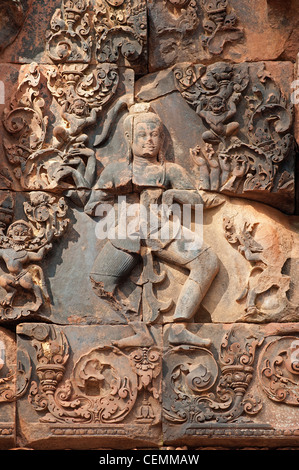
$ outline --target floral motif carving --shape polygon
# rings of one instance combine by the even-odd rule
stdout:
[[[143,399],[137,410],[137,422],[153,425],[159,421],[160,417],[155,415],[150,398],[156,401],[160,399],[159,385],[161,369],[161,351],[154,345],[142,348],[134,347],[129,338],[127,347],[118,347],[110,344],[99,346],[84,354],[77,360],[71,372],[66,372],[70,351],[69,343],[63,330],[49,325],[33,325],[24,324],[19,327],[18,333],[31,338],[31,342],[36,350],[37,363],[36,367],[39,383],[35,381],[31,382],[28,399],[37,412],[47,412],[40,418],[40,422],[55,423],[92,423],[113,424],[121,422],[130,414],[137,401],[139,395],[143,390]]]
[[[44,143],[48,122],[48,117],[43,115],[43,110],[45,103],[40,94],[40,85],[41,75],[39,67],[36,63],[32,63],[28,68],[11,101],[9,107],[4,110],[3,123],[6,130],[10,138],[3,137],[3,143],[8,160],[14,168],[14,174],[20,181],[25,166],[32,153],[42,148]]]
[[[16,394],[16,377],[15,370],[11,367],[7,368],[7,353],[5,344],[1,339],[0,344],[0,403],[14,401]],[[12,362],[12,357],[8,359]]]
[[[157,27],[157,35],[164,35],[168,33],[174,33],[179,32],[183,34],[194,31],[200,23],[199,13],[199,9],[196,0],[185,0],[177,1],[171,0],[167,0],[163,3],[166,4],[167,8],[169,12],[168,25],[166,26]]]
[[[88,63],[91,59],[91,53],[92,41],[90,35],[90,29],[88,9],[89,4],[89,0],[63,0],[61,8],[57,9],[51,20],[51,28],[47,34],[47,51],[51,59],[56,63],[74,63],[81,62]]]
[[[258,368],[259,374],[259,379],[262,385],[264,391],[269,398],[274,401],[279,403],[283,403],[294,406],[299,406],[299,383],[298,379],[299,369],[299,361],[298,352],[299,341],[298,337],[292,336],[285,336],[273,340],[265,346],[260,356]]]
[[[202,37],[203,46],[213,55],[220,55],[223,51],[225,44],[237,41],[243,38],[243,29],[237,26],[238,20],[235,12],[231,10],[229,12],[229,4],[228,0],[201,0],[201,7],[204,13],[204,18],[203,22],[204,34]]]
[[[182,344],[173,348],[166,353],[165,360],[168,365],[169,375],[165,380],[168,387],[172,389],[170,407],[164,410],[164,415],[167,420],[175,424],[214,422],[226,423],[237,420],[244,415],[256,415],[261,409],[261,399],[252,397],[248,392],[248,388],[252,380],[254,371],[253,365],[256,349],[260,341],[253,336],[249,338],[238,335],[232,328],[223,338],[217,358],[207,349],[193,345]]]
[[[147,6],[145,0],[141,0],[137,2],[133,0],[114,1],[104,0],[97,0],[95,10],[95,17],[94,22],[97,40],[97,48],[96,55],[99,62],[117,63],[119,65],[134,65],[137,59],[140,61],[143,56],[144,59],[147,40]]]

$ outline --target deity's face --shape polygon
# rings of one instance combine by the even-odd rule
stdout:
[[[221,114],[225,112],[225,104],[223,99],[219,97],[213,97],[210,101],[210,108],[213,113],[217,115]]]
[[[32,238],[32,233],[31,228],[26,225],[21,223],[17,223],[12,226],[11,226],[9,230],[8,235],[16,244],[21,244],[25,243]]]
[[[86,107],[87,109],[86,103],[82,100],[76,100],[73,105],[72,110],[75,115],[79,117],[84,116],[86,113]]]
[[[140,119],[134,123],[133,134],[132,152],[134,157],[139,157],[151,159],[157,159],[162,145],[163,139],[161,124],[158,120],[154,120],[145,116],[144,119]]]

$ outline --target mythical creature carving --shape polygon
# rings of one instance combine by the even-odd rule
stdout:
[[[292,106],[266,70],[264,64],[260,65],[257,71],[257,79],[252,77],[248,64],[234,65],[220,62],[209,66],[182,64],[174,68],[174,74],[177,87],[184,98],[202,120],[206,129],[202,135],[203,143],[190,151],[194,161],[200,168],[199,188],[218,191],[228,194],[253,195],[262,200],[270,201],[267,193],[278,193],[284,203],[291,198],[294,190],[294,178],[292,174],[293,139],[290,133],[292,122]],[[239,122],[239,109],[243,110],[245,125]]]
[[[153,63],[157,64],[156,51],[157,47],[161,65],[171,65],[181,60],[187,54],[191,54],[195,57],[202,56],[209,58],[213,56],[222,54],[226,46],[241,40],[244,34],[243,29],[238,26],[238,20],[237,16],[230,6],[228,0],[219,1],[207,0],[160,0],[149,4],[150,16],[154,33],[152,40],[155,45],[153,55]]]
[[[0,256],[3,260],[8,272],[0,273],[0,286],[6,291],[6,295],[1,301],[1,319],[16,319],[38,311],[43,304],[50,302],[43,270],[36,262],[42,261],[46,254],[52,247],[52,241],[62,235],[68,223],[66,216],[67,207],[63,198],[57,200],[45,193],[34,192],[29,195],[30,201],[24,203],[24,210],[28,220],[16,220],[8,226],[6,232],[2,227],[0,241]],[[20,288],[22,292],[22,303],[14,303]],[[26,299],[25,292],[32,294],[33,300]]]
[[[237,229],[233,219],[225,216],[223,222],[224,233],[227,241],[239,250],[238,251],[252,265],[246,285],[243,291],[235,301],[241,303],[246,299],[245,314],[240,320],[245,321],[260,321],[264,318],[267,318],[267,313],[259,301],[261,295],[268,294],[271,298],[271,289],[273,289],[277,298],[277,306],[271,309],[272,315],[277,310],[282,312],[292,305],[287,298],[287,293],[290,287],[291,279],[288,275],[283,273],[283,268],[289,255],[291,248],[290,244],[287,239],[283,239],[283,250],[275,247],[273,251],[270,246],[264,246],[255,239],[255,235],[260,223],[251,224],[246,221],[241,229]],[[279,240],[278,234],[273,231],[272,234],[273,239]]]

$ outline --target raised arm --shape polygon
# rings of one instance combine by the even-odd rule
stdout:
[[[28,252],[28,261],[41,261],[45,255],[47,251],[48,251],[52,248],[52,244],[50,243],[40,248],[36,253],[34,252]]]

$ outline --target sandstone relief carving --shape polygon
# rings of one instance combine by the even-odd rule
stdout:
[[[56,63],[76,63],[78,62],[89,63],[91,59],[91,50],[92,46],[90,34],[90,19],[88,11],[89,0],[63,0],[60,9],[57,9],[51,20],[51,28],[47,33],[47,51],[51,59]]]
[[[158,332],[143,331],[149,340],[147,346],[137,341],[135,335],[132,343],[130,327],[126,327],[123,336],[113,327],[88,328],[67,327],[67,329],[51,325],[33,323],[18,325],[18,333],[21,346],[20,350],[29,352],[34,348],[37,354],[29,353],[36,369],[36,376],[27,387],[27,393],[22,399],[25,414],[34,409],[37,415],[31,421],[33,435],[36,429],[47,429],[39,426],[46,424],[49,435],[62,434],[68,429],[67,434],[72,435],[71,430],[80,429],[80,424],[89,425],[88,430],[89,436],[105,439],[105,429],[111,428],[111,435],[115,434],[126,435],[125,428],[118,425],[124,422],[138,441],[138,432],[140,432],[140,440],[145,439],[145,428],[150,439],[159,436],[161,417],[160,403],[161,373],[161,352]],[[94,343],[95,347],[90,349],[78,350],[81,334],[92,334],[90,344]],[[74,355],[74,362],[72,366],[68,363],[70,354]],[[41,440],[47,436],[42,430]],[[72,345],[78,348],[72,351]]]
[[[206,130],[202,133],[203,147],[195,147],[191,154],[195,161],[200,167],[200,189],[218,191],[228,194],[247,195],[251,198],[258,194],[259,199],[266,202],[270,201],[270,196],[263,196],[270,192],[279,194],[282,201],[286,203],[294,197],[294,181],[293,170],[284,168],[284,162],[292,162],[294,154],[294,143],[291,131],[293,115],[292,105],[282,93],[262,64],[256,71],[258,80],[252,76],[247,64],[235,66],[225,63],[217,63],[209,66],[185,64],[174,68],[175,81],[180,92],[202,121]],[[242,109],[243,129],[238,119],[239,109]]]
[[[140,224],[139,233],[132,237],[130,233],[124,238],[109,239],[96,259],[91,272],[91,280],[100,287],[99,295],[112,298],[116,292],[119,283],[132,272],[137,263],[143,262],[144,269],[139,282],[144,285],[144,308],[143,313],[145,321],[152,323],[158,319],[159,313],[167,311],[172,303],[166,299],[162,303],[157,301],[153,292],[154,285],[161,282],[165,277],[165,273],[156,274],[152,257],[172,263],[189,271],[189,276],[185,283],[177,302],[174,317],[174,321],[187,321],[193,318],[196,311],[218,271],[217,257],[208,246],[202,244],[195,248],[188,250],[192,243],[196,244],[196,234],[186,229],[178,241],[177,233],[178,229],[172,224],[170,237],[163,236],[163,221],[160,214],[152,212],[151,206],[161,203],[169,207],[175,202],[183,204],[188,201],[192,206],[203,204],[203,199],[195,188],[195,184],[183,168],[174,163],[167,162],[163,152],[163,142],[164,136],[163,125],[158,115],[152,112],[147,104],[132,106],[130,112],[124,123],[124,131],[129,143],[129,154],[127,160],[108,165],[102,173],[94,188],[90,199],[85,207],[85,212],[95,216],[97,206],[117,195],[127,195],[134,191],[138,195],[140,204],[150,218],[156,217],[157,233],[151,240],[151,227]],[[206,206],[211,208],[223,202],[215,198],[207,202]],[[116,232],[120,232],[123,227],[116,227]]]
[[[148,3],[149,9],[150,26],[153,33],[150,42],[150,65],[153,69],[172,65],[177,62],[181,61],[184,54],[191,58],[202,57],[206,59],[217,56],[223,53],[224,49],[242,40],[244,36],[243,28],[239,26],[237,16],[228,0],[221,1],[207,0],[190,0],[184,1],[160,0],[156,2],[151,1]]]
[[[5,450],[13,447],[15,439],[14,440],[16,412],[16,406],[15,402],[16,398],[16,371],[17,367],[16,360],[16,345],[15,334],[1,327],[0,332],[0,441],[1,449]]]
[[[145,0],[138,1],[128,0],[119,1],[97,0],[95,7],[95,17],[94,21],[95,27],[97,46],[96,55],[97,59],[100,63],[104,62],[115,63],[119,65],[128,65],[139,71],[145,68],[147,56],[146,52],[147,48],[147,5]]]
[[[247,438],[254,436],[283,436],[286,431],[284,424],[280,425],[273,417],[273,403],[287,403],[297,406],[296,393],[297,382],[298,342],[295,333],[297,326],[273,324],[266,327],[246,327],[235,324],[229,327],[217,325],[210,327],[210,334],[213,334],[214,344],[213,355],[210,350],[185,343],[171,348],[171,326],[164,331],[168,342],[168,347],[164,356],[166,375],[164,379],[164,429],[173,443],[180,437],[180,442],[184,441],[183,435],[188,435],[187,439],[194,443],[199,439],[205,437],[213,438],[214,431],[218,436],[224,436],[227,428],[231,438],[240,437],[245,425]],[[191,330],[204,330],[207,336],[208,326],[198,325]],[[269,399],[265,400],[265,393]],[[255,365],[258,357],[258,366]]]
[[[170,349],[164,359],[172,363],[169,369],[170,378],[166,378],[167,387],[171,384],[172,393],[177,397],[172,399],[170,409],[165,409],[165,419],[177,424],[187,422],[191,423],[216,422],[224,422],[235,421],[244,413],[253,416],[261,410],[261,400],[251,396],[247,391],[253,376],[253,365],[255,357],[255,352],[258,345],[258,339],[253,334],[251,338],[242,337],[241,341],[237,339],[234,329],[225,334],[219,348],[218,364],[213,355],[209,350],[192,345],[181,345]],[[215,394],[210,393],[215,385],[216,390]]]
[[[297,381],[298,369],[298,338],[295,336],[284,336],[270,342],[263,350],[260,357],[258,370],[259,372],[259,379],[262,385],[264,391],[271,400],[278,403],[285,403],[294,406],[298,406],[298,385]]]
[[[221,54],[225,45],[225,44],[237,41],[243,38],[243,29],[237,26],[238,20],[234,11],[229,10],[229,1],[227,0],[222,1],[212,0],[202,0],[201,5],[204,14],[203,27],[205,32],[202,38],[203,46],[208,49],[209,52],[214,55]]]
[[[70,189],[69,196],[73,195],[72,189],[80,189],[82,200],[76,198],[79,205],[83,205],[87,194],[85,190],[91,189],[96,180],[97,170],[97,161],[95,151],[87,133],[89,128],[93,128],[101,118],[105,121],[104,109],[110,106],[108,119],[115,118],[125,109],[132,100],[131,93],[125,93],[123,97],[113,102],[119,87],[123,87],[128,79],[125,74],[120,77],[117,65],[104,63],[94,66],[77,64],[58,66],[45,66],[41,68],[35,63],[23,68],[18,88],[4,114],[3,122],[5,133],[3,144],[9,167],[4,175],[10,186],[22,190],[48,190],[62,193]],[[105,123],[99,128],[99,137],[95,136],[93,143],[97,145],[107,137]],[[49,111],[56,113],[56,125],[49,126]],[[46,80],[48,92],[42,98],[40,90]]]
[[[20,30],[23,24],[25,18],[26,10],[27,9],[23,0],[4,0],[2,7],[1,13],[0,26],[1,33],[0,40],[0,53],[10,44],[14,41]]]
[[[268,258],[267,253],[264,257],[264,247],[260,244],[256,242],[253,235],[258,224],[251,224],[245,223],[240,233],[236,233],[233,221],[228,219],[224,218],[224,229],[226,238],[232,245],[236,246],[239,252],[244,256],[246,260],[253,264],[250,272],[246,286],[237,301],[241,301],[246,297],[246,314],[244,318],[258,319],[260,312],[257,306],[257,297],[265,293],[272,288],[277,288],[281,299],[282,303],[287,302],[286,294],[290,288],[291,277],[282,272],[286,259],[282,252],[277,254],[276,258]],[[287,249],[287,240],[284,240],[286,244],[284,248]],[[292,248],[289,245],[289,250]]]
[[[22,446],[34,449],[66,449],[138,448],[258,445],[298,445],[299,264],[298,219],[296,215],[297,93],[294,69],[296,28],[294,20],[279,34],[277,25],[299,15],[291,0],[288,8],[262,0],[239,0],[4,0],[0,21],[4,24],[0,36],[0,138],[0,325],[0,411],[0,449]]]
[[[7,270],[0,272],[0,287],[5,291],[5,295],[1,300],[1,320],[17,319],[38,311],[43,304],[50,302],[45,276],[42,267],[37,263],[43,260],[48,251],[52,249],[52,242],[63,234],[68,222],[66,218],[67,207],[63,198],[58,199],[41,192],[34,192],[29,194],[29,201],[24,203],[24,211],[26,218],[12,221],[6,227],[1,229],[0,254]]]

